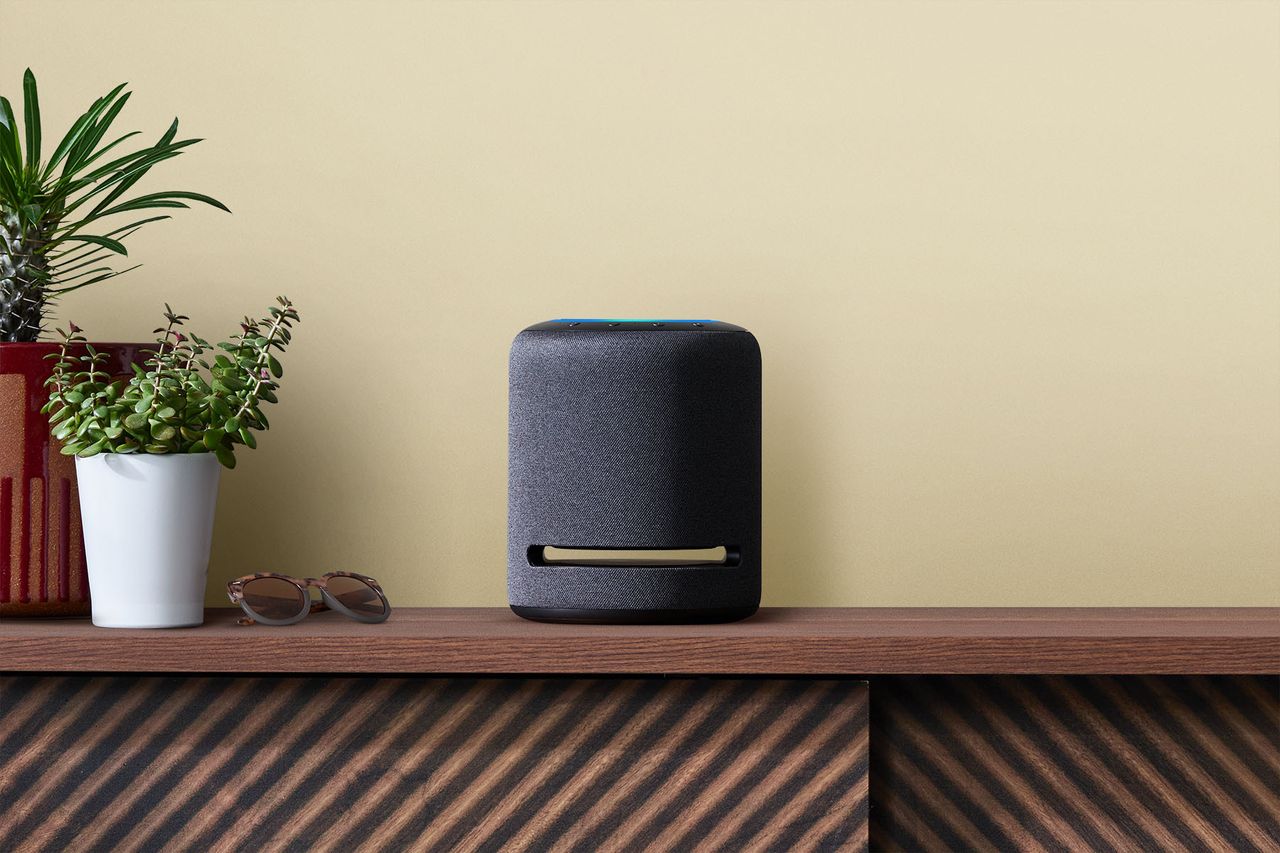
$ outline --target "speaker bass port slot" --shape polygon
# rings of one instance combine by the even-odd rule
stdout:
[[[730,567],[739,563],[739,552],[737,546],[724,546],[662,549],[644,548],[611,548],[571,547],[535,545],[528,548],[529,564],[535,566],[550,566],[561,565],[584,566],[657,567],[670,566],[705,566],[716,565]]]

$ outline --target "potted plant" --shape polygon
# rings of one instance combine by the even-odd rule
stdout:
[[[105,627],[182,627],[202,624],[207,569],[220,469],[234,467],[236,446],[257,447],[254,432],[270,428],[262,407],[277,401],[276,391],[283,372],[278,356],[287,348],[298,314],[289,300],[280,296],[265,318],[242,321],[240,334],[214,347],[198,336],[179,331],[188,318],[165,307],[166,323],[143,364],[134,364],[129,378],[115,378],[105,369],[108,359],[72,323],[51,359],[48,401],[44,407],[63,454],[74,456],[86,545],[93,623]]]
[[[41,340],[53,307],[70,292],[112,279],[136,267],[113,264],[128,253],[123,242],[141,227],[170,217],[162,211],[185,208],[193,201],[227,210],[219,201],[196,193],[174,191],[139,194],[130,190],[157,164],[180,155],[199,139],[177,139],[177,120],[152,144],[129,151],[136,132],[107,136],[130,96],[123,83],[92,103],[55,145],[44,140],[36,78],[28,68],[22,82],[24,121],[20,126],[9,98],[0,97],[0,437],[0,545],[0,616],[87,613],[87,585],[72,463],[58,454],[40,409],[50,366],[45,357],[59,345]],[[103,373],[125,374],[142,353],[142,344],[96,343]]]

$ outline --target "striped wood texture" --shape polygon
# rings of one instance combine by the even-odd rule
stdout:
[[[1280,677],[1092,677],[898,677],[873,680],[871,848],[886,851],[1053,850],[1090,851],[1280,851]]]
[[[0,851],[128,850],[147,851],[304,850],[855,850],[867,848],[868,712],[866,684],[854,681],[667,679],[505,679],[0,676]]]

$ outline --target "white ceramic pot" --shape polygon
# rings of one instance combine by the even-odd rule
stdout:
[[[103,627],[132,628],[159,628],[202,625],[207,571],[221,467],[213,453],[152,455],[107,453],[75,460],[87,561],[93,624]]]

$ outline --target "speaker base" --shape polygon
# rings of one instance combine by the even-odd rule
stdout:
[[[533,607],[510,605],[512,611],[523,618],[533,621],[557,623],[586,624],[711,624],[733,622],[747,618],[757,613],[758,605],[739,607],[687,609],[594,609]]]

